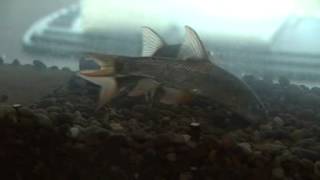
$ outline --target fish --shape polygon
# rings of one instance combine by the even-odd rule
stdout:
[[[134,87],[129,91],[128,96],[147,96],[149,100],[158,97],[159,102],[166,104],[181,104],[190,102],[196,96],[202,96],[223,105],[229,109],[245,118],[250,122],[254,123],[266,118],[267,111],[262,102],[252,89],[243,81],[234,75],[215,64],[196,31],[189,26],[185,26],[186,35],[183,42],[179,45],[169,46],[159,34],[155,32],[152,28],[144,26],[142,29],[142,37],[143,41],[141,57],[133,57],[94,53],[86,53],[87,57],[95,61],[101,68],[97,70],[82,70],[79,74],[80,77],[97,85],[101,86],[98,108],[100,108],[109,102],[126,87],[124,82],[134,82]],[[170,48],[175,49],[165,56],[160,53]]]

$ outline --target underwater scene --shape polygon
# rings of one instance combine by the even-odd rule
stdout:
[[[42,1],[30,0],[24,4],[17,0],[2,0],[0,6],[0,180],[27,180],[31,179],[52,180],[254,180],[320,180],[320,40],[320,0],[197,0],[134,0],[72,0]]]

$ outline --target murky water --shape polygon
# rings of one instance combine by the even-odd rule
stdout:
[[[5,57],[5,62],[10,62],[14,59],[19,59],[22,64],[31,63],[34,59],[38,59],[44,62],[49,66],[55,65],[60,67],[64,66],[68,67],[72,69],[76,69],[77,65],[76,61],[71,58],[52,57],[40,55],[29,54],[23,51],[22,46],[22,38],[24,34],[27,30],[34,22],[51,13],[70,4],[78,2],[75,0],[61,0],[47,1],[29,0],[25,2],[18,0],[1,0],[0,3],[0,45],[0,55]]]

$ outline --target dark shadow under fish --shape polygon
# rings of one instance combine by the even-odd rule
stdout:
[[[120,83],[124,79],[131,80],[135,79],[136,85],[128,95],[137,96],[150,94],[151,99],[160,89],[162,93],[159,99],[160,102],[170,104],[181,104],[191,99],[194,94],[200,95],[211,99],[226,106],[230,109],[246,118],[252,122],[258,122],[264,118],[266,114],[264,107],[259,99],[256,95],[247,85],[247,84],[232,74],[214,64],[210,61],[208,53],[198,35],[194,30],[186,25],[186,34],[184,42],[180,45],[168,46],[162,38],[153,30],[147,27],[143,27],[143,42],[142,57],[130,57],[107,55],[103,54],[89,53],[88,56],[96,61],[101,66],[99,70],[80,71],[81,77],[102,87],[98,107],[102,106],[108,102],[120,92],[124,87]],[[163,52],[169,52],[165,49],[171,48],[171,51],[163,57]],[[179,48],[178,52],[175,48]]]

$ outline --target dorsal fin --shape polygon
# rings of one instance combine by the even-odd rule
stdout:
[[[208,60],[208,54],[203,44],[198,35],[191,27],[187,26],[185,26],[186,33],[185,37],[184,42],[183,42],[178,55],[178,58],[182,60],[192,59],[199,60]]]
[[[150,27],[144,26],[142,28],[142,57],[150,57],[154,55],[159,49],[166,45],[165,41],[161,38],[161,36],[152,29]]]

